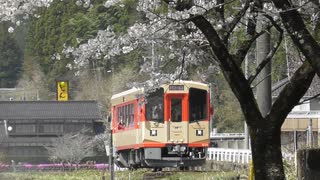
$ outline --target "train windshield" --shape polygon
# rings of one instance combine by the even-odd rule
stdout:
[[[181,122],[182,120],[182,99],[178,98],[172,98],[171,101],[171,117],[172,122]]]
[[[189,118],[191,122],[208,119],[207,118],[207,102],[207,91],[193,88],[190,88],[189,93]]]
[[[164,120],[164,92],[163,88],[159,88],[154,92],[150,93],[146,98],[147,102],[146,107],[146,113],[147,119],[152,121],[163,122]]]

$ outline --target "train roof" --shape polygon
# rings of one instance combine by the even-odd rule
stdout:
[[[130,89],[117,94],[114,94],[111,98],[111,100],[121,97],[126,96],[132,94],[132,95],[136,95],[140,94],[144,92],[143,88],[136,88],[134,87]]]
[[[120,93],[114,94],[111,98],[111,103],[114,104],[118,104],[119,102],[119,100],[123,102],[127,102],[131,100],[137,99],[137,97],[144,93],[144,88],[135,88],[135,87],[128,90],[124,91]],[[206,90],[210,89],[208,88],[210,87],[206,84],[200,82],[192,81],[180,80],[178,81],[179,80],[175,81],[161,85],[161,87],[165,89],[165,93],[169,89],[169,85],[183,85],[189,88],[196,88]],[[187,91],[188,90],[184,91],[187,92]],[[182,92],[180,91],[179,91],[180,93]],[[123,98],[125,97],[126,99]]]
[[[191,88],[197,88],[201,89],[208,90],[209,88],[208,84],[203,83],[195,81],[179,80],[180,81],[175,81],[161,85],[161,87],[165,88],[163,89],[168,89],[169,87],[169,85],[184,85]]]

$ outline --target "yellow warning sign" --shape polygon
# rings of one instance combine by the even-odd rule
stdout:
[[[68,99],[68,81],[57,81],[57,100],[60,101],[67,101]]]

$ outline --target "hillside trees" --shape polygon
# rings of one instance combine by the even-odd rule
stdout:
[[[9,25],[6,23],[2,23],[0,26],[0,87],[3,88],[14,88],[20,75],[21,71],[23,52],[12,34],[9,34],[8,29]]]
[[[73,59],[61,53],[65,46],[77,46],[82,43],[95,36],[99,29],[106,29],[109,25],[113,25],[116,33],[121,33],[130,25],[138,19],[139,15],[134,8],[135,1],[131,0],[125,0],[126,7],[115,7],[107,9],[103,6],[104,0],[94,1],[92,5],[88,6],[83,2],[74,0],[72,1],[54,1],[49,8],[42,8],[36,12],[41,17],[33,17],[31,21],[28,38],[28,55],[32,57],[39,64],[47,80],[48,87],[51,92],[55,92],[55,80],[60,79],[65,79],[70,81],[71,99],[95,99],[106,105],[105,98],[106,94],[104,92],[108,91],[106,82],[110,83],[112,73],[106,73],[112,69],[117,70],[118,64],[123,64],[125,59],[135,59],[133,55],[119,57],[117,61],[109,62],[104,62],[102,57],[91,60],[84,64],[81,69],[72,69]],[[92,90],[100,92],[94,94]]]
[[[34,57],[26,55],[24,57],[22,68],[23,72],[21,73],[21,77],[20,77],[16,86],[18,88],[23,89],[24,95],[25,100],[49,100],[49,96],[48,96],[50,93],[47,87],[48,87],[47,81],[45,76],[40,66],[34,59]]]
[[[47,79],[46,88],[52,92],[55,92],[55,80],[67,78],[71,78],[65,65],[72,60],[63,57],[60,52],[62,51],[64,43],[71,44],[75,44],[76,39],[73,35],[79,31],[74,29],[74,26],[68,24],[71,18],[77,18],[83,16],[85,9],[76,5],[74,1],[54,1],[49,8],[42,8],[37,11],[38,17],[31,18],[29,25],[29,33],[27,39],[27,56],[38,64],[40,64],[40,69],[39,70],[43,72],[45,78]],[[79,25],[79,29],[92,27],[91,22],[84,20],[80,22],[82,26]],[[46,98],[52,99],[55,97],[51,94],[47,94]],[[87,37],[83,34],[81,34],[82,37]]]
[[[218,132],[228,132],[233,133],[237,132],[239,133],[243,132],[244,122],[244,116],[242,115],[240,105],[221,73],[214,73],[207,78],[205,82],[210,82],[212,86],[212,94],[213,98],[214,114],[213,127],[216,128]]]

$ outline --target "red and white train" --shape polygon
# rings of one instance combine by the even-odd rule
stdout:
[[[209,135],[210,123],[210,118],[212,110],[210,106],[210,89],[208,85],[202,83],[190,81],[176,81],[168,84],[164,84],[153,92],[149,93],[146,97],[140,96],[144,93],[144,89],[139,89],[135,88],[113,95],[111,99],[112,109],[112,122],[113,144],[115,148],[116,158],[115,162],[119,167],[138,168],[152,168],[159,169],[165,167],[189,167],[202,165],[206,159],[206,150],[209,145],[210,139]]]

